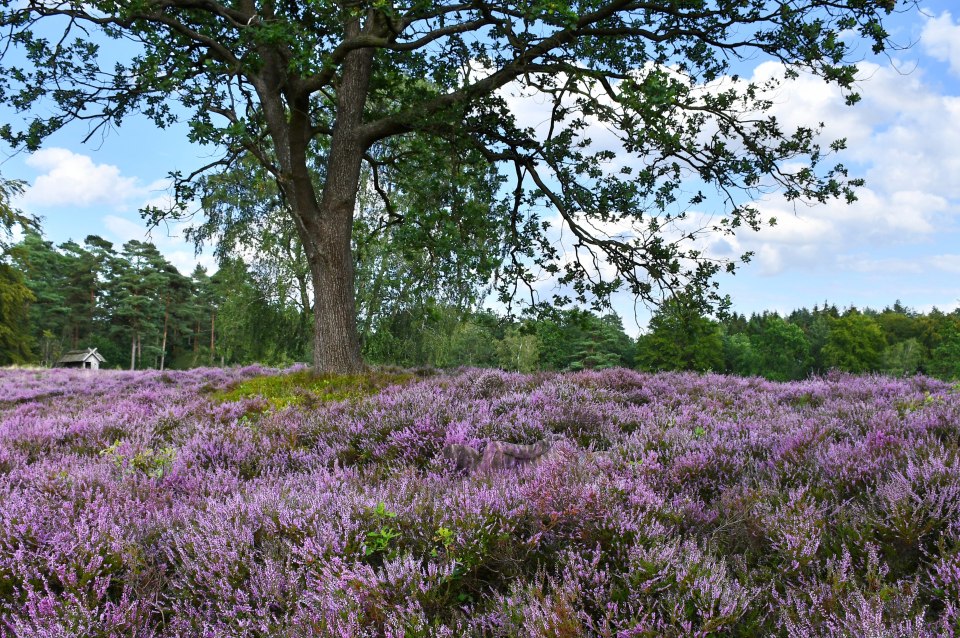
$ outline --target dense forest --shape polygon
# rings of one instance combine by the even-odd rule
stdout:
[[[480,290],[468,286],[461,294],[426,283],[410,271],[415,255],[403,261],[358,268],[359,320],[363,353],[368,363],[409,367],[489,366],[521,371],[598,369],[621,366],[649,370],[708,370],[780,380],[798,379],[832,370],[901,376],[921,373],[948,379],[960,378],[960,311],[919,313],[896,303],[882,310],[842,308],[830,304],[798,309],[783,317],[775,313],[705,317],[696,305],[677,297],[662,305],[650,320],[647,332],[635,340],[626,334],[620,317],[576,309],[560,310],[535,318],[504,317],[479,306]],[[177,368],[257,362],[280,366],[309,361],[312,312],[307,270],[295,238],[278,232],[258,235],[263,247],[252,260],[221,253],[219,269],[211,276],[201,266],[184,276],[149,242],[131,241],[118,248],[96,235],[54,246],[35,225],[17,243],[7,242],[1,272],[4,282],[0,363],[53,365],[65,350],[96,347],[112,368]]]

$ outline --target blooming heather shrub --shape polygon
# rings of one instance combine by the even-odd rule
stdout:
[[[890,577],[888,566],[880,559],[877,546],[867,543],[862,561],[858,563],[847,550],[840,557],[827,560],[825,578],[800,578],[796,585],[787,588],[785,596],[774,595],[780,605],[780,626],[788,636],[805,637],[809,636],[840,637],[875,636],[886,638],[928,637],[954,635],[946,617],[940,628],[925,621],[925,610],[920,604],[916,580],[895,580]]]
[[[0,636],[360,636],[432,637],[569,636],[951,636],[960,625],[960,389],[933,380],[833,375],[795,383],[684,374],[651,375],[622,370],[557,375],[471,370],[357,386],[316,384],[302,371],[266,382],[253,380],[276,372],[250,368],[180,372],[0,371]],[[481,451],[491,440],[527,444],[547,439],[552,449],[542,463],[516,470],[459,474],[440,453],[447,444],[467,445]]]

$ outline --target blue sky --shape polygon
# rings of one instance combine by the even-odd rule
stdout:
[[[778,217],[776,227],[714,242],[708,247],[719,254],[752,250],[757,256],[735,276],[721,278],[722,290],[732,296],[735,310],[747,312],[771,310],[783,312],[828,301],[837,305],[881,308],[897,300],[924,312],[935,306],[947,311],[960,306],[960,7],[952,0],[936,0],[923,4],[921,10],[898,16],[890,24],[895,41],[911,46],[861,63],[860,105],[846,108],[838,91],[809,76],[782,87],[775,97],[778,118],[789,124],[826,124],[825,138],[847,137],[849,149],[840,157],[854,175],[867,178],[857,203],[794,208],[774,194],[757,203],[763,212]],[[155,229],[149,237],[137,211],[146,204],[165,200],[168,170],[189,170],[209,160],[208,151],[185,143],[185,126],[159,131],[143,120],[133,120],[82,145],[87,129],[71,125],[50,138],[38,153],[0,156],[0,174],[23,179],[31,185],[18,204],[23,210],[42,216],[46,235],[56,243],[96,233],[119,245],[130,239],[151,239],[182,272],[189,272],[197,261],[213,268],[210,255],[194,256],[193,249],[179,238],[179,227]],[[615,305],[633,334],[647,317],[642,309],[634,322],[634,305],[624,296]],[[761,79],[779,73],[778,65],[755,59],[743,73]]]

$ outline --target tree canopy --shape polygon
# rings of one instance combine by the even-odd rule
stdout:
[[[769,113],[772,85],[758,86],[735,76],[737,61],[760,56],[782,62],[787,76],[809,71],[850,91],[854,80],[854,32],[878,53],[887,45],[881,18],[905,2],[896,0],[589,0],[510,1],[410,0],[272,1],[160,0],[64,2],[0,0],[0,100],[28,114],[24,126],[3,125],[0,135],[12,144],[36,150],[47,136],[74,120],[88,123],[90,137],[140,111],[163,127],[180,118],[190,122],[190,141],[217,148],[220,157],[195,171],[175,174],[179,209],[153,212],[153,219],[184,214],[211,183],[207,178],[250,160],[272,178],[308,257],[315,301],[324,311],[314,313],[314,358],[316,370],[352,370],[362,366],[356,322],[352,233],[363,165],[375,178],[410,162],[452,168],[484,161],[506,180],[493,207],[505,224],[501,294],[512,297],[519,281],[534,291],[539,277],[556,277],[560,300],[599,300],[624,287],[645,300],[683,290],[703,302],[715,297],[712,275],[736,262],[715,259],[695,244],[700,235],[762,225],[758,211],[749,204],[756,195],[778,188],[790,199],[817,201],[854,195],[844,166],[823,165],[826,156],[844,146],[840,140],[822,148],[815,124],[788,131]],[[550,110],[543,127],[524,124],[515,105],[531,95]],[[389,212],[395,197],[418,197],[420,176],[412,175],[393,190],[375,189]],[[468,224],[476,218],[454,198],[433,210],[452,224]],[[594,124],[616,133],[615,149],[591,140]],[[119,40],[124,54],[110,56],[105,40]],[[687,213],[699,208],[715,216],[706,223]],[[555,243],[561,231],[571,244],[567,252]]]
[[[718,371],[723,368],[723,344],[719,325],[701,314],[699,307],[691,298],[677,297],[667,301],[650,320],[648,333],[640,337],[638,345],[638,361],[641,367],[650,370],[677,370]]]

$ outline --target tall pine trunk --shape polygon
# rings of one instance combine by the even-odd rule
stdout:
[[[211,310],[211,327],[210,344],[210,348],[209,359],[210,365],[212,368],[214,364],[215,350],[215,326],[216,312]]]
[[[131,345],[131,360],[130,369],[131,371],[135,370],[137,346],[137,336],[135,332],[132,334]]]
[[[161,348],[159,369],[163,372],[165,364],[165,354],[167,341],[168,331],[169,307],[168,305],[165,310],[162,341]]]

